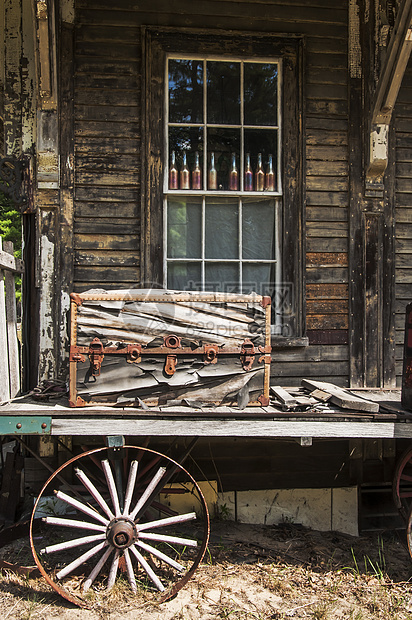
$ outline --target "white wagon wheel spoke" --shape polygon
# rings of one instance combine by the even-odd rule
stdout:
[[[35,561],[46,580],[59,594],[79,605],[84,605],[83,595],[93,587],[98,592],[112,589],[122,572],[126,573],[131,593],[136,593],[148,600],[165,600],[176,593],[188,580],[203,557],[207,544],[209,529],[207,507],[198,485],[184,468],[170,458],[148,449],[126,446],[130,458],[129,467],[115,478],[109,461],[110,451],[106,448],[89,451],[71,459],[51,476],[40,493],[33,512],[30,531],[30,540]],[[53,493],[62,501],[66,511],[65,516],[54,515],[43,518],[44,536],[33,537],[33,521],[40,499]],[[181,494],[174,495],[163,490],[171,483],[172,475],[188,482],[194,509],[179,512],[178,504]],[[76,465],[75,472],[82,485],[80,500],[53,488],[58,485],[60,472],[66,468],[68,476],[72,465]],[[91,478],[98,465],[103,469],[105,480],[95,483],[83,471],[91,469]],[[168,494],[172,502],[170,506],[162,503],[163,494]],[[121,505],[122,488],[127,488]],[[201,545],[196,539],[199,534],[201,538]],[[178,513],[168,517],[171,511]],[[195,536],[190,535],[193,530],[197,532]],[[137,476],[138,471],[145,474]]]

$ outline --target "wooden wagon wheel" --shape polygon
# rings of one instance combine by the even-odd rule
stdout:
[[[30,527],[30,543],[36,564],[50,586],[66,599],[80,606],[87,606],[87,593],[91,587],[98,591],[112,589],[117,579],[127,578],[131,591],[144,599],[163,602],[178,592],[191,577],[204,556],[209,536],[209,517],[206,503],[198,484],[182,466],[168,457],[147,448],[125,446],[123,454],[127,454],[127,461],[117,462],[108,460],[113,453],[111,448],[101,448],[88,451],[71,459],[54,472],[45,484],[34,506]],[[64,516],[54,515],[44,517],[41,535],[33,533],[33,522],[37,511],[53,493],[66,512]],[[72,465],[79,483],[67,492],[55,489],[61,479],[71,472]],[[168,499],[177,497],[184,506],[179,512],[170,506]]]
[[[409,447],[401,456],[396,466],[393,482],[393,496],[394,502],[405,522],[409,521],[412,504],[412,447]]]

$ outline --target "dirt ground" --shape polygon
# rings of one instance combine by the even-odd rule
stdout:
[[[254,526],[226,521],[212,523],[212,533],[209,547],[203,562],[189,582],[174,599],[160,605],[143,602],[130,593],[127,587],[116,587],[107,597],[90,601],[90,609],[80,609],[59,598],[41,578],[27,578],[3,569],[0,575],[0,615],[1,619],[40,620],[58,617],[62,620],[124,620],[141,619],[148,620],[247,619],[254,620],[297,619],[330,620],[334,619],[366,620],[373,619],[412,620],[412,561],[398,534],[389,532],[356,538],[338,533],[312,531],[297,525],[286,523],[276,526]],[[30,563],[28,543],[24,537],[0,550],[1,559],[21,563]]]

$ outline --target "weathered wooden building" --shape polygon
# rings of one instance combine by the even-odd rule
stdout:
[[[23,190],[27,198],[22,207],[25,244],[25,385],[32,388],[41,378],[67,376],[69,294],[94,288],[117,289],[148,286],[270,294],[273,300],[272,373],[276,385],[297,386],[303,377],[329,381],[341,386],[391,388],[401,384],[405,305],[411,301],[412,205],[411,168],[412,66],[409,62],[412,2],[381,0],[202,0],[195,3],[184,0],[2,0],[2,103],[3,155],[25,162]],[[286,482],[274,473],[281,470],[274,454],[259,464],[260,452],[253,454],[256,471],[271,471],[270,480],[261,478],[260,486],[333,486],[343,458],[347,470],[348,441],[318,445],[315,462],[337,462],[321,481],[300,456],[280,447],[280,460],[289,458],[296,475]],[[265,174],[271,159],[275,177],[269,184],[247,186],[248,153],[254,175],[262,153]],[[191,175],[199,155],[199,176],[172,184],[173,151],[180,172],[185,154]],[[389,480],[382,454],[394,459],[394,446],[376,447],[376,459],[383,467],[371,480]],[[210,175],[212,153],[216,155],[216,186]],[[233,155],[238,177],[235,185],[230,185]],[[345,487],[356,478],[343,474]]]

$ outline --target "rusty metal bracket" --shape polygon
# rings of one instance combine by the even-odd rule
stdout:
[[[129,344],[127,348],[127,356],[126,361],[129,363],[137,363],[141,362],[141,356],[142,348],[140,344]]]
[[[177,356],[175,355],[167,355],[165,364],[164,371],[168,376],[173,376],[176,370],[177,360]]]
[[[102,362],[104,357],[103,345],[99,338],[95,337],[91,342],[89,348],[89,360],[90,358],[92,376],[96,377],[100,375],[101,367]]]
[[[173,349],[177,348],[181,348],[181,338],[173,334],[166,336],[164,336],[164,346],[168,348],[173,348]]]
[[[243,369],[247,371],[251,369],[255,359],[255,349],[254,345],[252,341],[247,339],[243,342],[240,353],[240,357]]]
[[[205,344],[204,347],[204,356],[203,360],[205,364],[216,364],[217,362],[217,358],[219,350],[219,346],[218,345],[210,344]]]

